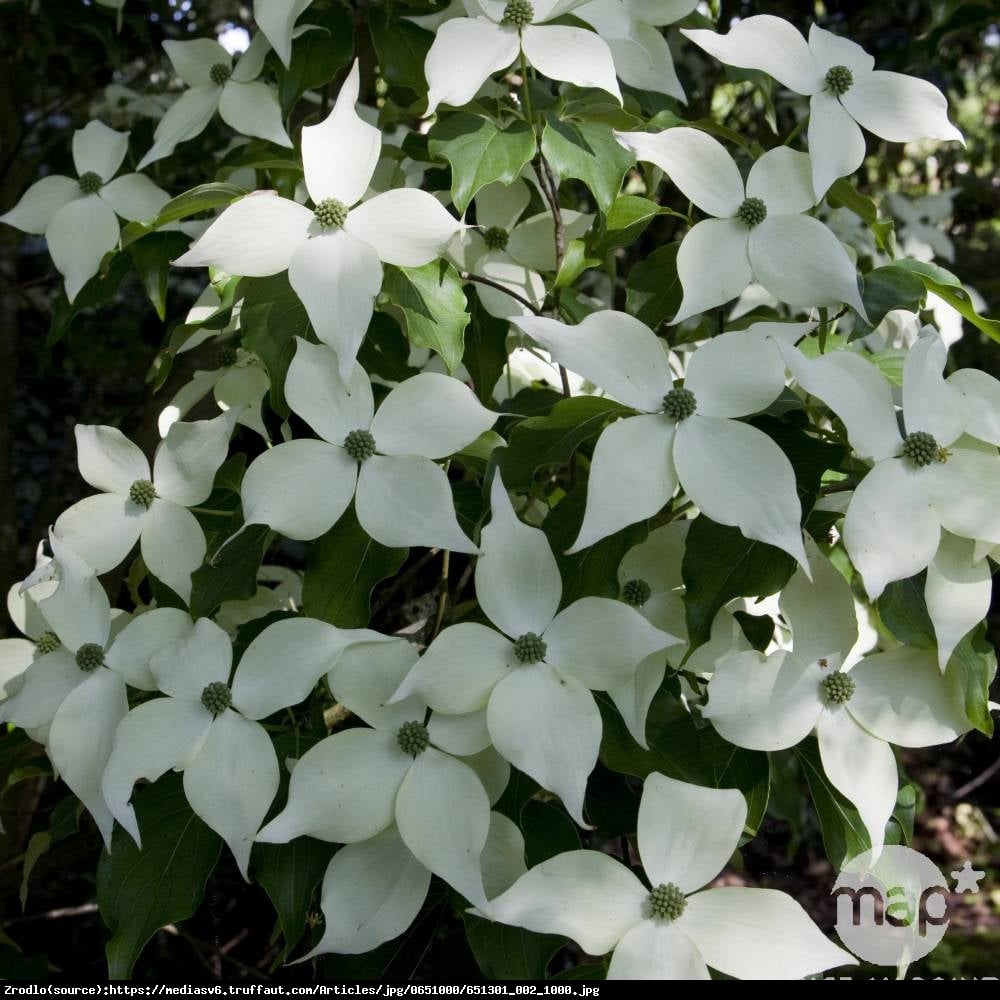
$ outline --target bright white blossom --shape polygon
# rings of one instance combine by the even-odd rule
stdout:
[[[10,619],[23,638],[15,637],[0,639],[0,703],[19,687],[21,677],[34,661],[56,647],[59,642],[38,604],[40,600],[51,595],[58,584],[51,558],[45,555],[41,543],[37,549],[35,570],[26,581],[12,584],[7,595],[7,608]]]
[[[292,41],[296,34],[295,23],[304,11],[309,7],[312,0],[253,0],[253,15],[262,34],[266,37],[284,65],[288,67],[290,63]]]
[[[910,199],[900,194],[889,194],[888,201],[892,212],[902,224],[899,236],[903,251],[907,256],[931,262],[936,257],[950,261],[954,260],[955,247],[947,233],[944,225],[953,212],[953,203],[957,190],[946,190],[938,193]]]

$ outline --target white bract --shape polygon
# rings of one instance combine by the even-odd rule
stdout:
[[[712,218],[699,222],[685,235],[677,256],[677,268],[684,295],[673,324],[737,298],[754,279],[780,301],[799,307],[847,304],[866,319],[855,268],[842,244],[820,221],[804,214],[815,205],[808,155],[780,146],[765,153],[753,164],[745,183],[735,161],[718,140],[696,128],[676,127],[659,133],[615,132],[618,141],[638,158],[660,167],[688,199]]]
[[[740,980],[800,979],[834,967],[857,964],[855,958],[827,940],[796,901],[777,890],[725,886],[699,890],[721,871],[739,844],[747,814],[746,802],[739,790],[706,788],[674,780],[654,771],[645,780],[638,818],[638,850],[652,890],[615,857],[586,849],[560,854],[534,867],[482,912],[492,919],[540,933],[570,936],[587,954],[602,955],[613,950],[607,979],[709,980],[709,967]]]
[[[801,512],[792,465],[778,446],[761,431],[734,418],[764,410],[785,387],[781,358],[767,334],[774,328],[780,333],[781,324],[724,334],[706,343],[691,356],[683,388],[674,387],[667,356],[657,338],[644,324],[624,313],[598,310],[573,327],[546,318],[524,317],[513,322],[553,354],[554,359],[606,389],[612,396],[641,413],[609,424],[598,439],[592,462],[583,524],[570,552],[578,551],[630,524],[656,515],[674,494],[679,484],[705,515],[720,523],[739,527],[745,536],[780,547],[802,563]],[[801,324],[788,324],[787,337],[802,333]]]
[[[433,115],[441,103],[457,107],[468,103],[492,74],[511,66],[522,50],[529,63],[541,74],[550,79],[605,90],[621,101],[612,55],[607,44],[599,35],[580,28],[544,23],[571,11],[585,0],[466,0],[466,8],[472,16],[445,21],[436,32],[434,41],[427,55],[424,68],[429,90],[427,116]]]
[[[113,179],[127,154],[129,133],[114,131],[98,121],[92,121],[73,135],[72,152],[78,179],[57,175],[46,176],[28,189],[14,208],[0,217],[0,221],[28,233],[44,234],[55,266],[64,277],[67,298],[72,303],[87,281],[98,273],[102,258],[118,244],[120,229],[117,215],[129,221],[145,221],[154,219],[170,196],[146,177],[135,172]]]
[[[271,740],[263,726],[243,716],[239,699],[229,686],[233,650],[228,635],[209,619],[200,619],[189,634],[161,650],[149,660],[149,670],[155,682],[151,687],[169,696],[144,702],[123,717],[114,733],[114,742],[102,780],[102,793],[112,815],[141,847],[141,837],[131,800],[134,784],[141,777],[153,782],[168,770],[183,771],[184,792],[193,811],[228,844],[244,877],[248,879],[248,866],[253,839],[279,788],[279,766]]]
[[[100,575],[121,564],[138,540],[147,569],[187,602],[191,593],[191,573],[201,565],[206,552],[206,540],[196,517],[186,508],[198,505],[210,496],[216,471],[226,459],[229,440],[238,411],[233,409],[212,420],[173,424],[156,451],[152,468],[140,449],[113,426],[76,425],[79,472],[86,482],[103,493],[85,498],[62,513],[55,523],[55,534]]]
[[[458,714],[485,710],[491,742],[506,760],[561,798],[566,809],[581,826],[586,780],[596,764],[602,729],[600,713],[590,691],[615,689],[630,679],[641,660],[678,642],[677,638],[655,628],[628,605],[604,598],[584,597],[559,611],[563,589],[558,566],[543,532],[518,521],[498,472],[491,487],[491,521],[482,534],[482,553],[476,566],[475,581],[480,607],[499,631],[474,623],[461,623],[442,630],[395,694],[394,701],[420,694],[436,712]]]
[[[295,22],[310,5],[313,0],[253,0],[253,16],[262,34],[266,37],[284,65],[288,68],[291,58],[291,49],[293,37],[297,34],[295,30]]]
[[[0,703],[16,690],[25,671],[37,659],[58,647],[60,643],[37,603],[52,594],[58,584],[52,560],[43,553],[43,545],[39,544],[36,554],[36,566],[29,578],[22,582],[12,584],[7,595],[7,609],[11,621],[24,638],[15,637],[0,639]]]
[[[383,263],[416,268],[438,258],[462,226],[430,193],[410,188],[396,189],[379,194],[358,205],[374,173],[381,147],[381,134],[356,113],[360,74],[356,61],[329,116],[322,123],[302,129],[302,154],[306,187],[315,207],[311,209],[271,192],[257,192],[229,206],[187,253],[174,262],[180,266],[211,266],[244,277],[262,277],[288,270],[289,281],[305,307],[317,336],[337,352],[340,376],[347,381],[368,326],[383,277]]]
[[[478,550],[458,526],[446,473],[431,459],[441,459],[460,450],[493,425],[497,415],[481,406],[469,388],[457,380],[437,373],[420,373],[393,388],[375,414],[371,384],[363,369],[356,364],[347,385],[340,381],[337,360],[330,348],[298,339],[296,354],[288,370],[284,391],[290,407],[318,433],[322,440],[302,439],[280,444],[253,461],[242,482],[244,522],[266,524],[290,538],[305,540],[318,537],[335,524],[354,498],[357,519],[372,538],[386,546],[434,546],[472,554]]]
[[[681,29],[685,36],[725,64],[764,71],[792,91],[810,97],[809,146],[812,162],[812,181],[817,199],[823,197],[835,179],[853,173],[862,163],[866,152],[862,127],[889,142],[907,142],[918,139],[964,140],[960,131],[947,119],[947,98],[928,81],[903,74],[874,70],[874,58],[853,42],[811,25],[808,43],[789,22],[771,15],[757,15],[738,21],[725,36],[705,29]]]
[[[907,256],[929,261],[939,257],[950,261],[954,259],[954,244],[943,228],[946,221],[953,213],[953,202],[956,191],[949,190],[911,199],[899,194],[889,194],[888,199],[892,212],[901,222],[903,227],[898,233],[904,252]]]

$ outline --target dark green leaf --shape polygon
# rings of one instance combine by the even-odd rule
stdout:
[[[857,191],[847,178],[839,178],[829,189],[826,196],[827,201],[831,208],[846,207],[864,221],[866,225],[870,226],[874,224],[878,218],[878,209],[876,203],[870,198]]]
[[[186,234],[175,232],[155,232],[131,245],[128,250],[145,289],[160,319],[165,318],[167,285],[172,261],[186,250],[190,241]]]
[[[525,840],[525,858],[529,869],[560,853],[580,849],[581,845],[579,834],[575,823],[563,809],[551,803],[536,801],[529,801],[521,813],[520,824]]]
[[[619,192],[624,174],[633,161],[632,156],[617,142],[609,125],[597,122],[586,123],[563,121],[548,113],[542,139],[542,153],[561,177],[579,179],[589,188],[602,212],[608,212]]]
[[[502,373],[508,358],[506,344],[509,322],[492,317],[483,307],[476,295],[468,297],[471,303],[471,320],[465,335],[464,363],[473,383],[473,388],[480,402],[492,409],[495,405],[493,390]]]
[[[601,225],[592,242],[592,252],[600,258],[614,249],[631,245],[646,228],[663,211],[658,204],[643,197],[622,194],[617,197],[601,221]]]
[[[584,271],[600,266],[602,262],[599,257],[591,256],[584,240],[577,239],[570,242],[566,249],[563,260],[555,281],[555,288],[563,288],[572,285]]]
[[[124,228],[121,238],[122,249],[149,233],[166,225],[218,207],[227,206],[247,193],[242,187],[228,182],[213,182],[196,186],[173,199],[164,205],[156,219],[148,224],[139,222],[131,223]]]
[[[955,275],[938,265],[910,259],[896,261],[895,266],[908,269],[920,277],[928,291],[933,292],[945,301],[965,319],[995,341],[1000,342],[1000,321],[980,316],[972,302],[970,294]]]
[[[344,8],[334,5],[320,12],[311,12],[308,23],[314,27],[293,40],[290,66],[280,75],[279,96],[282,109],[286,114],[306,90],[319,88],[331,82],[338,71],[350,63],[353,52],[353,28],[350,13]]]
[[[257,575],[270,535],[270,529],[265,525],[251,524],[192,574],[192,589],[190,608],[193,617],[207,617],[214,613],[223,602],[229,600],[243,600],[254,596],[257,589]]]
[[[766,650],[773,637],[775,624],[772,618],[767,615],[755,615],[739,610],[734,612],[734,616],[737,620],[744,635],[753,648],[762,652]]]
[[[874,327],[881,323],[887,313],[895,309],[902,309],[912,312],[917,312],[926,293],[923,282],[909,270],[893,265],[887,265],[873,270],[864,275],[862,297],[870,323]]]
[[[483,919],[466,913],[464,919],[468,943],[484,976],[490,980],[541,980],[545,978],[545,970],[554,955],[566,942],[564,938],[551,935],[543,935]]]
[[[679,243],[673,243],[658,248],[631,268],[626,281],[626,308],[628,312],[654,330],[662,323],[676,314],[679,308],[683,292],[678,275],[676,262]]]
[[[386,313],[376,312],[373,316],[367,332],[358,353],[358,363],[370,374],[378,375],[387,380],[394,382],[402,381],[416,373],[416,369],[410,367],[408,361],[410,348],[397,322]]]
[[[418,95],[426,93],[426,86],[423,67],[435,35],[407,20],[393,16],[387,8],[373,7],[365,11],[365,20],[377,54],[381,76],[392,86],[404,87]]]
[[[811,510],[819,490],[824,473],[831,469],[838,469],[845,455],[845,449],[841,446],[811,436],[797,425],[761,415],[750,422],[764,432],[780,447],[792,465],[796,480],[797,491],[803,511]]]
[[[993,737],[994,724],[989,707],[989,689],[997,673],[997,659],[993,646],[986,640],[984,624],[965,636],[956,647],[949,661],[947,670],[957,672],[963,689],[966,715],[973,726],[988,737]]]
[[[925,601],[924,592],[926,573],[922,573],[910,578],[890,582],[876,602],[876,608],[884,624],[902,644],[922,649],[932,649],[936,647],[936,636]]]

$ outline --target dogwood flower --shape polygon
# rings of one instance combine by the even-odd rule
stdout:
[[[961,133],[947,118],[947,98],[928,81],[898,73],[874,70],[874,58],[855,43],[812,24],[807,42],[789,22],[771,15],[758,15],[741,19],[725,36],[706,29],[681,29],[681,33],[724,64],[766,72],[789,90],[810,97],[809,146],[811,155],[813,187],[819,200],[837,178],[853,173],[864,160],[865,144],[862,127],[883,139],[894,142],[931,139],[964,141]]]
[[[549,79],[605,90],[621,102],[612,54],[607,44],[599,35],[580,28],[544,23],[580,7],[583,0],[467,0],[466,8],[472,16],[447,20],[439,27],[425,61],[424,71],[429,87],[427,116],[433,115],[441,103],[457,107],[468,103],[492,74],[511,66],[522,50],[529,63],[541,74]]]
[[[677,269],[684,294],[673,324],[736,298],[754,279],[779,300],[798,307],[827,306],[846,303],[865,318],[856,271],[844,247],[822,223],[804,213],[815,205],[808,155],[782,145],[763,154],[753,165],[745,183],[733,158],[717,139],[697,129],[679,126],[659,133],[615,133],[618,142],[640,159],[658,165],[689,200],[712,218],[699,222],[685,235],[677,256]]]
[[[610,855],[590,849],[562,853],[532,868],[482,912],[493,920],[539,932],[570,936],[587,954],[602,955],[613,950],[607,979],[709,980],[708,966],[740,980],[799,979],[833,967],[858,964],[852,956],[827,940],[792,896],[775,890],[728,886],[698,890],[722,870],[739,844],[747,814],[746,802],[739,790],[707,788],[678,781],[654,772],[645,779],[638,817],[638,850],[652,891],[629,869]]]
[[[687,367],[683,388],[674,386],[667,357],[655,335],[642,323],[625,313],[598,310],[573,327],[546,318],[524,317],[512,321],[561,363],[606,389],[612,396],[641,413],[609,424],[599,437],[592,460],[584,521],[570,552],[578,551],[630,524],[657,514],[677,490],[678,483],[706,516],[722,524],[738,526],[745,536],[777,546],[804,562],[800,525],[801,511],[792,466],[780,448],[766,434],[734,418],[763,410],[780,394],[784,385],[781,356],[768,342],[767,330],[748,330],[722,334],[695,350]],[[797,336],[800,325],[790,323],[788,335]]]
[[[148,663],[155,689],[168,696],[141,703],[120,720],[100,787],[111,813],[141,848],[141,837],[131,800],[134,784],[141,777],[153,782],[170,769],[183,772],[184,792],[193,811],[227,843],[245,880],[254,837],[280,786],[278,760],[265,728],[242,715],[240,700],[228,684],[233,660],[230,636],[208,619],[199,619],[188,635],[158,652]]]
[[[262,277],[288,270],[289,281],[305,307],[317,336],[337,352],[341,379],[347,381],[370,320],[383,277],[382,262],[409,267],[425,265],[443,253],[452,237],[463,228],[430,193],[412,188],[395,189],[377,195],[359,205],[375,169],[381,146],[381,134],[356,113],[360,73],[356,61],[325,121],[302,129],[302,151],[306,186],[315,206],[311,209],[271,192],[257,192],[230,205],[187,252],[175,262],[178,266],[214,266],[237,276]]]
[[[892,212],[904,227],[898,233],[904,255],[931,262],[936,256],[950,261],[954,260],[954,244],[941,225],[953,214],[953,201],[958,189],[952,189],[911,199],[895,193],[887,195]]]
[[[482,532],[482,552],[475,570],[476,592],[483,612],[499,631],[474,623],[461,623],[442,630],[393,696],[395,701],[419,693],[436,712],[459,714],[486,709],[486,721],[492,743],[504,758],[560,797],[573,819],[585,826],[582,812],[587,779],[596,764],[602,729],[601,717],[591,691],[614,689],[627,681],[644,658],[677,643],[677,638],[659,630],[626,604],[605,598],[584,597],[558,612],[562,593],[561,575],[544,533],[518,521],[498,472],[491,486],[491,522]]]
[[[708,684],[708,703],[702,713],[726,740],[744,748],[772,751],[794,746],[815,729],[824,770],[831,783],[856,806],[876,852],[883,844],[885,826],[896,803],[898,780],[895,758],[889,744],[917,747],[951,742],[971,727],[965,715],[961,681],[956,670],[941,676],[934,653],[905,647],[887,653],[873,654],[852,665],[847,658],[859,635],[850,585],[810,541],[809,550],[812,582],[797,570],[779,597],[782,612],[792,631],[792,648],[765,656],[755,651],[741,652],[721,662]]]
[[[0,702],[15,692],[25,671],[35,660],[56,648],[59,642],[38,605],[40,600],[51,595],[58,584],[51,558],[43,553],[43,544],[38,544],[35,569],[27,580],[11,585],[7,595],[7,609],[11,621],[24,638],[0,638]]]
[[[201,565],[206,552],[205,537],[197,520],[187,508],[199,504],[210,495],[216,471],[226,459],[229,439],[238,410],[230,410],[211,420],[174,424],[156,450],[152,470],[141,450],[113,426],[76,425],[79,471],[84,480],[102,493],[85,498],[61,514],[55,524],[55,533],[100,575],[119,565],[139,540],[143,559],[149,571],[187,601],[191,592],[191,573]]]
[[[44,234],[55,266],[64,277],[67,298],[72,303],[86,282],[98,272],[102,258],[118,244],[120,230],[117,215],[132,222],[153,219],[170,197],[145,176],[133,172],[113,179],[127,154],[129,133],[114,131],[98,121],[90,121],[86,127],[75,132],[72,143],[72,155],[79,179],[50,174],[32,185],[10,211],[0,217],[0,221],[27,233]]]
[[[292,40],[295,34],[295,22],[310,5],[313,0],[253,0],[253,16],[261,32],[268,40],[286,68],[290,65]]]
[[[478,550],[459,528],[446,473],[432,461],[457,452],[494,424],[497,415],[481,406],[469,388],[457,380],[437,373],[420,373],[395,386],[375,414],[371,383],[358,364],[346,385],[340,381],[336,355],[327,347],[298,339],[296,354],[286,375],[285,394],[290,407],[320,435],[320,440],[299,439],[279,445],[254,460],[243,479],[242,490],[245,524],[263,523],[292,539],[307,540],[323,534],[339,519],[354,497],[358,520],[372,538],[386,546],[436,546],[470,554]]]

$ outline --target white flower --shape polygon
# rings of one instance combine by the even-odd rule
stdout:
[[[674,780],[654,772],[646,777],[638,817],[638,849],[652,892],[629,868],[607,854],[585,849],[560,854],[533,868],[482,912],[494,920],[539,932],[570,936],[587,954],[602,955],[613,950],[607,979],[709,980],[708,966],[740,980],[800,979],[833,967],[856,964],[855,958],[826,939],[795,900],[776,890],[728,886],[697,891],[723,869],[740,842],[748,808],[739,790],[706,788]]]
[[[1,217],[0,221],[32,234],[44,234],[55,266],[64,275],[67,297],[71,303],[89,279],[98,273],[102,258],[118,244],[120,230],[117,215],[134,222],[154,219],[170,196],[146,177],[136,173],[126,174],[112,180],[127,154],[129,133],[114,131],[98,121],[91,121],[86,127],[74,133],[72,144],[73,160],[79,179],[56,175],[44,177],[29,188],[15,207]]]
[[[815,728],[825,773],[834,786],[856,806],[876,852],[883,844],[885,826],[895,806],[898,782],[895,758],[888,743],[917,747],[951,742],[971,727],[965,715],[962,685],[956,670],[942,677],[932,652],[905,648],[867,657],[845,671],[845,660],[857,641],[858,631],[853,599],[848,583],[810,540],[809,551],[813,582],[797,571],[781,594],[780,606],[793,634],[792,651],[777,651],[766,657],[752,650],[721,661],[708,685],[708,704],[702,712],[727,741],[748,749],[774,751],[796,745]]]
[[[778,446],[763,432],[734,418],[758,412],[768,406],[785,387],[781,357],[766,334],[773,329],[777,335],[798,336],[802,324],[769,324],[762,328],[729,333],[710,340],[694,352],[689,363],[683,388],[674,388],[667,357],[655,335],[639,321],[624,313],[598,310],[573,327],[546,318],[523,317],[513,323],[549,350],[555,359],[606,389],[612,396],[641,413],[610,424],[599,437],[592,460],[584,520],[571,552],[577,551],[633,523],[656,515],[674,494],[679,483],[701,512],[718,523],[737,526],[746,537],[779,546],[802,563],[801,512],[792,465]]]
[[[263,139],[289,148],[293,145],[283,126],[280,106],[274,88],[257,79],[270,46],[263,35],[258,35],[234,66],[231,54],[213,39],[203,38],[190,41],[164,41],[163,46],[175,71],[189,88],[171,106],[156,127],[153,145],[140,162],[139,170],[171,154],[177,145],[198,135],[203,131],[217,110],[224,121],[238,133]]]
[[[279,764],[269,736],[261,725],[244,717],[238,696],[229,686],[233,647],[227,634],[209,619],[199,619],[189,634],[157,653],[148,663],[155,682],[151,687],[169,696],[144,702],[123,717],[114,734],[114,744],[103,775],[102,792],[112,814],[140,847],[141,840],[134,809],[129,803],[135,782],[141,777],[153,782],[170,769],[184,772],[184,792],[193,811],[228,844],[245,879],[254,837],[279,787]]]
[[[69,508],[56,521],[54,533],[99,574],[113,569],[123,561],[138,540],[147,569],[187,602],[191,592],[191,573],[201,565],[207,548],[202,529],[188,508],[202,502],[210,495],[216,472],[227,456],[229,438],[238,411],[231,410],[212,420],[174,424],[156,451],[152,470],[143,452],[116,428],[106,426],[76,425],[79,471],[85,481],[103,493],[88,497]]]
[[[602,730],[601,717],[591,691],[614,689],[627,681],[644,658],[677,643],[676,638],[653,627],[629,606],[606,598],[584,597],[558,612],[563,587],[556,562],[543,532],[519,522],[497,472],[491,488],[491,522],[482,532],[482,552],[475,570],[476,590],[482,611],[500,632],[477,623],[462,623],[442,630],[393,697],[395,701],[418,692],[436,712],[460,714],[484,709],[491,742],[505,759],[559,796],[570,815],[582,825],[586,780],[596,764]]]
[[[446,475],[433,461],[455,453],[493,425],[497,415],[481,406],[469,388],[457,380],[437,373],[420,373],[401,383],[386,396],[376,415],[369,376],[356,364],[348,384],[340,381],[336,356],[328,347],[298,339],[296,354],[288,370],[284,391],[290,407],[320,435],[321,440],[303,439],[284,443],[264,453],[251,464],[241,484],[245,522],[266,524],[290,538],[308,540],[323,534],[338,520],[354,497],[358,520],[371,537],[386,546],[434,546],[471,554],[478,550],[459,528]]]
[[[491,74],[510,67],[523,47],[525,57],[538,72],[550,79],[605,90],[621,102],[613,59],[607,44],[600,36],[584,29],[544,23],[581,6],[582,0],[469,0],[465,7],[476,16],[447,20],[439,27],[426,59],[424,69],[429,88],[427,116],[432,115],[441,102],[456,107],[468,104]]]
[[[899,234],[904,255],[931,262],[936,256],[950,261],[954,260],[954,245],[942,226],[953,213],[953,200],[958,191],[952,189],[935,194],[910,199],[898,194],[889,194],[888,199],[893,214],[899,219],[903,226]]]
[[[353,208],[367,189],[379,157],[381,138],[379,130],[367,124],[355,111],[359,85],[358,65],[356,61],[329,116],[320,124],[302,129],[302,151],[306,183],[315,211],[270,192],[257,192],[228,207],[189,251],[175,262],[178,266],[211,266],[245,277],[266,276],[288,270],[289,281],[305,307],[317,336],[337,352],[341,377],[347,381],[373,311],[374,300],[382,285],[382,262],[409,267],[421,266],[437,258],[463,224],[454,219],[432,195],[416,189],[396,189],[382,193]]]
[[[847,303],[865,318],[855,268],[842,245],[820,221],[805,214],[816,202],[810,178],[809,156],[781,145],[765,153],[753,164],[745,183],[733,158],[718,140],[697,129],[678,126],[659,133],[614,133],[621,144],[640,158],[661,168],[688,199],[707,214],[715,217],[696,224],[684,237],[677,258],[677,271],[685,294],[673,324],[734,299],[755,279],[779,300],[798,307],[827,306]]]
[[[38,604],[40,600],[51,595],[58,585],[52,560],[42,552],[44,546],[41,542],[37,548],[35,569],[26,580],[12,585],[7,593],[7,607],[10,618],[15,627],[25,638],[0,639],[0,702],[16,691],[25,672],[35,660],[58,647],[59,642]]]
[[[299,16],[309,7],[312,0],[254,0],[253,7],[254,18],[263,35],[265,35],[284,65],[287,68],[290,64],[292,40],[296,34],[295,23]]]
[[[864,160],[865,142],[861,127],[890,142],[907,142],[921,138],[964,141],[960,132],[948,121],[946,97],[929,82],[904,74],[874,70],[874,59],[858,45],[812,24],[808,43],[790,23],[772,15],[757,15],[738,21],[725,36],[704,29],[682,29],[681,33],[725,64],[764,71],[791,90],[810,97],[809,147],[812,158],[812,179],[817,198],[822,198],[835,179],[853,173]]]

